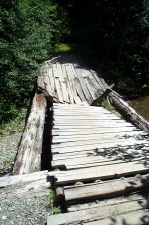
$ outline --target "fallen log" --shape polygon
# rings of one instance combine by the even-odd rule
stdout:
[[[16,159],[13,170],[13,174],[20,174],[31,173],[36,171],[40,171],[41,167],[41,160],[42,144],[44,125],[45,118],[46,104],[46,100],[43,93],[39,94],[35,93],[29,117],[23,134]]]
[[[125,120],[131,123],[135,126],[144,131],[149,132],[149,122],[147,121],[140,115],[126,102],[118,95],[117,96],[116,92],[111,91],[113,92],[109,93],[108,98],[110,102],[115,108],[123,117]]]

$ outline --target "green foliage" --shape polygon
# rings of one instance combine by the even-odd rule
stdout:
[[[70,51],[71,49],[69,45],[62,43],[58,44],[55,44],[55,51],[58,52]]]
[[[54,190],[51,189],[50,192],[49,200],[50,202],[50,206],[51,206],[53,210],[53,214],[60,214],[61,212],[61,210],[60,205],[59,207],[57,201],[56,196]]]
[[[109,104],[109,102],[105,99],[103,99],[101,105],[101,106],[110,111],[111,111],[115,108],[113,106]]]
[[[61,212],[61,208],[59,207],[53,207],[53,213],[54,215],[62,213]]]
[[[39,63],[50,56],[56,40],[60,40],[62,38],[63,34],[67,32],[65,20],[66,20],[66,12],[52,0],[43,1],[41,0],[10,0],[6,1],[2,0],[0,3],[0,53],[1,51],[0,68],[1,73],[0,80],[0,122],[8,120],[16,116],[18,112],[19,107],[25,106],[25,99],[30,98],[35,82],[39,67]]]
[[[5,134],[10,133],[10,134],[17,131],[18,132],[22,133],[24,129],[25,124],[25,120],[27,112],[27,108],[22,108],[24,109],[19,109],[21,110],[17,111],[15,119],[11,120],[8,121],[10,122],[3,122],[0,126],[0,135],[1,135]]]

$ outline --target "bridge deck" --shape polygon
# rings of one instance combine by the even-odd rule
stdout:
[[[46,61],[43,65],[41,72],[41,76],[38,77],[38,85],[45,90],[47,90],[48,94],[53,97],[55,101],[59,103],[78,104],[84,102],[90,105],[93,101],[99,97],[108,87],[105,81],[100,77],[98,77],[96,73],[85,66],[72,55],[62,54],[50,60]]]
[[[1,195],[9,197],[19,195],[18,203],[19,205],[19,198],[46,196],[46,200],[49,195],[49,188],[54,186],[58,202],[65,205],[68,213],[62,213],[59,215],[49,216],[47,219],[47,225],[74,224],[81,224],[100,225],[149,224],[149,194],[147,190],[149,186],[149,134],[136,128],[136,127],[101,107],[88,106],[101,96],[105,96],[105,92],[109,87],[102,78],[97,76],[95,72],[86,67],[75,59],[72,55],[61,54],[61,55],[45,62],[41,70],[41,76],[38,76],[38,89],[35,94],[32,105],[30,114],[20,143],[13,171],[14,176],[8,176],[0,178]],[[130,121],[142,130],[149,131],[149,123],[136,113],[117,93],[112,90],[108,97],[110,101],[126,119]],[[41,163],[49,163],[51,155],[52,153],[52,163],[53,172],[41,171]],[[5,208],[10,207],[9,201],[5,201]],[[37,224],[41,224],[41,220],[37,218]]]
[[[139,195],[133,196],[131,200],[127,197],[124,198],[120,197],[127,193],[132,193],[137,190],[149,186],[149,166],[148,162],[149,154],[149,135],[145,132],[138,129],[131,124],[121,119],[105,109],[101,107],[84,106],[61,104],[55,103],[53,107],[52,145],[51,149],[52,153],[52,165],[53,169],[61,169],[55,173],[55,187],[63,187],[65,200],[67,205],[67,210],[69,213],[65,214],[55,215],[48,218],[48,225],[65,224],[93,224],[110,224],[111,220],[105,219],[114,215],[121,225],[124,220],[130,224],[136,222],[137,224],[141,221],[140,218],[146,215],[148,207],[148,199]],[[104,206],[97,204],[97,199],[100,203],[103,198]],[[112,203],[106,203],[106,198],[111,198]],[[139,201],[145,202],[140,205]],[[139,176],[136,174],[144,174]],[[126,215],[122,216],[123,212]],[[132,212],[130,212],[130,207]]]

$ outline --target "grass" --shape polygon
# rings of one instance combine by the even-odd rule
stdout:
[[[103,99],[101,105],[101,106],[110,111],[111,111],[115,108],[110,104],[109,103],[106,99]]]
[[[58,204],[55,193],[53,189],[50,189],[49,197],[50,205],[52,209],[52,211],[54,215],[59,214],[61,213],[61,209],[59,205],[58,207]]]
[[[0,135],[3,135],[7,133],[12,134],[10,133],[16,132],[16,131],[21,133],[23,132],[25,123],[24,122],[27,112],[27,110],[28,109],[25,108],[21,109],[21,110],[16,118],[11,120],[10,121],[6,123],[2,123],[0,126]]]
[[[63,43],[58,43],[60,44],[56,44],[55,47],[55,51],[57,52],[61,52],[70,51],[71,49],[72,48],[68,45]]]
[[[14,157],[12,156],[10,157],[8,157],[3,160],[3,162],[4,166],[6,166],[10,163],[14,161]]]

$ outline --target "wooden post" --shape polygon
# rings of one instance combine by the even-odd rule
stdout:
[[[57,187],[55,191],[56,191],[56,196],[59,203],[63,203],[65,199],[64,193],[64,189],[61,187]]]

